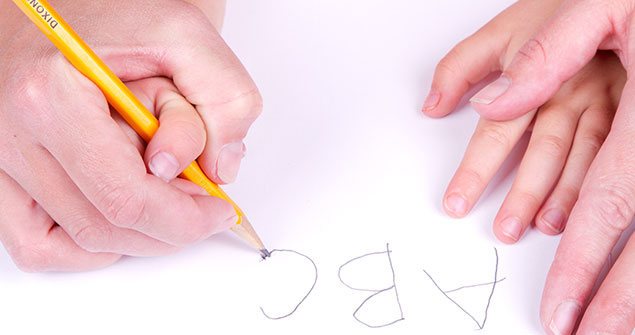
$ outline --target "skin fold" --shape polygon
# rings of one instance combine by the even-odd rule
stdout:
[[[3,2],[0,11],[0,41],[5,46],[0,52],[0,127],[4,139],[0,145],[0,189],[4,190],[0,202],[0,240],[18,266],[25,271],[87,270],[110,265],[123,255],[150,256],[171,253],[226,229],[238,220],[232,206],[226,202],[207,195],[200,187],[175,177],[196,158],[208,176],[218,183],[233,182],[246,149],[242,141],[262,107],[258,90],[245,69],[219,35],[224,8],[224,1],[141,0],[137,1],[80,2],[57,0],[51,3],[105,62],[159,119],[162,125],[147,147],[116,113],[112,113],[102,93],[73,67],[11,2]]]

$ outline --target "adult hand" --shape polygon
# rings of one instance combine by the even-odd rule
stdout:
[[[635,62],[635,43],[635,1],[629,0],[595,1],[591,0],[566,1],[536,35],[525,44],[500,78],[473,97],[473,106],[484,117],[501,120],[518,117],[540,106],[555,94],[562,84],[573,76],[591,60],[597,49],[613,49],[629,74],[610,133],[590,168],[580,192],[579,197],[569,219],[547,279],[541,309],[542,324],[553,334],[571,334],[579,321],[578,334],[630,334],[635,326],[635,237],[631,236],[623,252],[612,268],[595,296],[591,297],[592,290],[602,267],[619,237],[631,225],[635,211],[635,147],[632,142],[635,135]]]
[[[232,182],[236,176],[245,149],[242,140],[261,109],[261,98],[252,80],[205,15],[196,7],[183,1],[151,0],[130,1],[120,0],[80,4],[71,0],[59,0],[52,4],[107,64],[160,120],[161,126],[146,148],[118,116],[112,113],[100,90],[77,71],[12,3],[2,3],[0,13],[0,85],[0,189],[0,240],[19,267],[25,271],[86,270],[107,266],[123,255],[146,256],[170,253],[229,227],[237,221],[232,205],[206,194],[201,187],[175,177],[197,157],[204,171],[217,183]]]
[[[443,201],[446,212],[453,217],[462,217],[468,214],[520,138],[530,127],[534,120],[536,125],[513,186],[494,221],[494,232],[502,242],[515,243],[534,219],[538,227],[547,234],[559,234],[564,227],[564,222],[574,204],[578,191],[587,170],[606,134],[623,87],[624,73],[615,57],[599,55],[597,60],[559,92],[558,96],[537,111],[509,121],[497,121],[481,118],[461,163],[447,189]],[[424,107],[424,113],[434,117],[443,116],[451,112],[472,84],[478,82],[494,71],[502,71],[507,68],[520,47],[534,34],[560,4],[560,0],[523,1],[514,4],[498,15],[477,32],[454,47],[441,61],[437,67],[429,96]],[[585,145],[581,138],[595,135],[600,141],[596,148]],[[556,208],[564,218],[543,220],[544,214]],[[546,197],[550,198],[540,209]],[[572,158],[567,160],[570,149]]]

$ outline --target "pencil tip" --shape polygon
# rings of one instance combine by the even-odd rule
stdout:
[[[263,260],[271,256],[271,253],[266,249],[260,249],[260,252]]]

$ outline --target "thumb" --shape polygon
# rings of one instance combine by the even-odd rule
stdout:
[[[480,91],[470,100],[475,110],[484,117],[495,120],[508,120],[521,116],[545,103],[558,91],[562,84],[571,78],[593,58],[600,44],[610,32],[612,27],[606,7],[599,2],[587,1],[570,1],[564,4],[545,25],[518,52],[509,66],[498,79]]]

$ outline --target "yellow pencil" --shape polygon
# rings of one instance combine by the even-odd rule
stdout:
[[[26,14],[76,68],[99,87],[111,105],[147,143],[156,132],[159,126],[159,122],[141,103],[123,83],[103,62],[50,5],[44,0],[13,0],[16,5]],[[201,169],[198,163],[194,160],[183,172],[180,176],[201,186],[211,195],[226,200],[232,204],[239,218],[237,222],[231,229],[247,242],[260,251],[263,257],[268,257],[269,253],[258,236],[243,212],[237,205],[222,189],[208,178]]]

